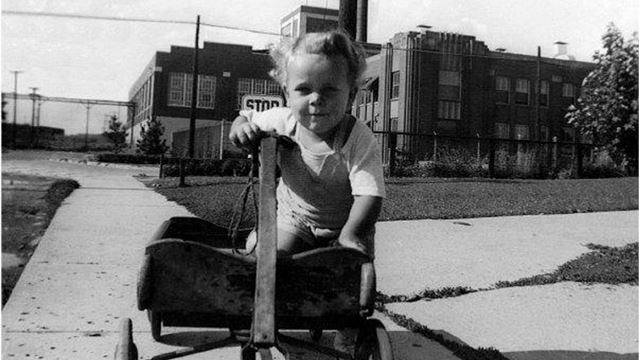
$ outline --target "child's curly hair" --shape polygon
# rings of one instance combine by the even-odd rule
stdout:
[[[287,67],[292,58],[297,54],[322,54],[330,57],[337,56],[341,56],[345,58],[348,68],[349,81],[353,90],[361,84],[361,78],[366,67],[365,53],[362,47],[353,41],[347,34],[340,30],[332,30],[327,32],[309,33],[297,38],[283,38],[278,45],[271,48],[270,55],[274,63],[274,68],[269,73],[280,85],[285,86],[287,79]]]

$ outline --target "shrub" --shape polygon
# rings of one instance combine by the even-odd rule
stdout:
[[[99,162],[114,163],[139,164],[159,164],[161,157],[157,155],[126,154],[101,153],[95,155],[95,160]]]
[[[250,168],[252,162],[248,159],[227,159],[223,160],[213,159],[184,159],[184,176],[244,176],[248,175]],[[179,159],[171,158],[163,168],[163,175],[169,177],[175,177],[179,176]]]
[[[443,148],[438,153],[437,161],[426,161],[420,162],[416,165],[401,166],[397,166],[393,175],[400,177],[475,177],[484,176],[486,172],[485,159],[480,159],[479,164],[476,159],[478,158],[465,149]]]

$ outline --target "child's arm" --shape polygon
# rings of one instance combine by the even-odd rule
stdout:
[[[261,139],[262,132],[258,126],[254,123],[249,121],[245,116],[239,115],[234,121],[231,127],[229,134],[229,139],[235,146],[249,148],[254,144]]]
[[[342,230],[338,239],[339,244],[345,247],[355,248],[364,252],[373,258],[374,244],[367,244],[368,238],[372,232],[382,207],[382,197],[363,195],[356,195],[347,221]]]

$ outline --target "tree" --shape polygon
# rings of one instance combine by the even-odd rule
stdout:
[[[113,148],[115,153],[119,153],[126,145],[126,138],[127,132],[124,128],[123,124],[118,120],[118,115],[111,115],[109,121],[108,130],[101,134],[108,139],[113,143]]]
[[[137,152],[149,155],[160,155],[165,153],[169,148],[166,144],[166,140],[161,138],[164,133],[164,128],[159,120],[154,117],[148,122],[147,126],[141,125],[140,135],[140,139],[137,140]]]
[[[1,102],[2,108],[2,120],[3,122],[7,120],[7,114],[5,110],[5,106],[7,105],[7,100],[6,102],[5,98],[3,94]]]
[[[584,79],[581,96],[578,100],[576,106],[572,106],[566,116],[569,123],[583,134],[591,138],[600,149],[607,150],[614,161],[619,165],[625,166],[631,174],[635,174],[637,170],[638,124],[638,72],[639,42],[636,31],[629,40],[624,41],[621,31],[611,22],[602,38],[603,44],[603,52],[597,51],[593,57],[597,67]]]

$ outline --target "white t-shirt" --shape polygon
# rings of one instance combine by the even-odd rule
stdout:
[[[353,201],[353,195],[364,195],[385,197],[385,191],[382,166],[378,144],[371,130],[361,122],[356,120],[348,138],[344,144],[346,121],[342,121],[334,139],[333,150],[323,153],[315,153],[305,148],[298,139],[297,124],[289,108],[275,108],[262,112],[256,112],[252,110],[244,110],[239,113],[254,123],[263,131],[274,131],[278,134],[290,137],[297,145],[290,148],[279,147],[279,159],[282,175],[277,189],[278,209],[278,216],[293,216],[309,225],[320,228],[339,229],[346,223]]]

